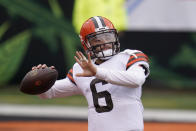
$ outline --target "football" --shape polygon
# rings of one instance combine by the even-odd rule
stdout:
[[[56,69],[53,69],[49,67],[44,67],[46,68],[41,68],[32,70],[30,71],[26,74],[21,82],[20,87],[20,91],[26,94],[35,95],[37,95],[45,92],[51,88],[54,84],[57,79],[58,75],[58,73]]]

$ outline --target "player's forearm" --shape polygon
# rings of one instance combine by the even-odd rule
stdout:
[[[38,95],[41,99],[48,99],[52,98],[52,87],[51,89],[43,93]]]
[[[47,99],[60,97],[73,96],[71,95],[81,94],[81,93],[77,87],[67,79],[62,79],[64,80],[57,80],[51,89],[44,93],[39,95],[40,98]]]
[[[141,67],[137,68],[133,70],[128,71],[124,71],[110,70],[102,68],[97,68],[97,72],[96,77],[100,79],[106,80],[108,82],[113,84],[125,86],[132,87],[138,87],[142,85],[143,84],[145,80],[145,76],[144,71]]]
[[[57,94],[55,90],[56,90],[55,87],[56,89],[56,85],[54,84],[51,89],[39,95],[38,96],[43,99],[45,99],[56,98],[57,96]]]

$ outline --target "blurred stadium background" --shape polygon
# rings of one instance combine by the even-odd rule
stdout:
[[[128,48],[141,50],[150,57],[151,67],[151,74],[144,85],[142,99],[145,110],[144,114],[146,131],[153,131],[157,129],[166,131],[175,130],[196,130],[196,70],[196,19],[195,15],[196,9],[196,0],[103,0],[21,0],[0,0],[0,109],[0,130],[25,130],[26,128],[19,127],[20,122],[28,120],[36,127],[41,123],[44,124],[38,129],[31,128],[34,130],[45,130],[49,129],[47,124],[43,123],[51,119],[50,126],[54,124],[50,130],[79,130],[68,126],[66,123],[75,122],[71,124],[80,127],[84,126],[84,130],[87,130],[86,117],[87,104],[83,96],[78,96],[48,100],[41,100],[35,96],[31,96],[23,94],[18,90],[20,82],[26,73],[30,70],[32,66],[40,64],[54,65],[59,73],[59,79],[65,78],[67,72],[75,62],[73,58],[76,50],[82,50],[78,35],[79,28],[84,21],[91,16],[100,15],[104,16],[112,20],[119,31],[120,37],[121,49],[123,50]],[[61,126],[66,125],[61,128],[57,125],[57,121],[60,121]],[[5,123],[10,121],[8,128]],[[159,123],[162,127],[155,128]],[[177,126],[171,129],[172,124]],[[30,126],[26,122],[27,128]],[[81,121],[83,125],[79,125]],[[182,127],[179,129],[175,128]]]

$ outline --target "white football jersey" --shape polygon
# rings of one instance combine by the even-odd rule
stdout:
[[[74,93],[70,94],[71,90],[65,89],[67,91],[59,91],[57,85],[54,86],[52,91],[49,90],[47,93],[41,95],[42,97],[47,94],[47,98],[62,96],[68,96],[66,95],[61,95],[61,93],[66,93],[70,95],[77,94],[76,92],[80,92],[85,96],[88,103],[88,127],[89,131],[124,131],[139,130],[143,130],[143,108],[142,103],[140,99],[142,94],[142,87],[141,87],[149,73],[148,59],[146,55],[140,51],[136,50],[126,50],[121,52],[114,56],[110,59],[99,65],[94,64],[97,68],[97,72],[96,76],[92,77],[76,77],[75,74],[83,72],[82,68],[76,63],[73,67],[68,73],[67,78],[73,83],[71,88]],[[68,87],[64,86],[62,89]],[[57,93],[55,95],[55,89]]]

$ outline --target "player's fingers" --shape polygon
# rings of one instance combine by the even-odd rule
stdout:
[[[80,61],[85,64],[89,63],[88,62],[88,61],[85,56],[84,56],[82,52],[79,52],[82,57],[82,59]]]
[[[76,55],[79,59],[80,61],[82,58],[82,57],[78,51],[76,51]]]
[[[42,65],[40,63],[37,67],[38,69],[41,68]]]
[[[82,73],[77,73],[76,76],[79,77],[84,77],[86,76]]]
[[[74,57],[77,63],[81,66],[82,66],[82,64],[79,59],[75,56]]]
[[[52,69],[55,69],[55,67],[53,66],[49,67]]]
[[[91,60],[90,53],[87,54],[88,58],[88,62],[91,63]]]
[[[32,70],[35,70],[36,68],[36,66],[34,66],[33,65]]]
[[[86,58],[80,50],[79,53],[81,57],[80,61],[83,63],[84,62],[88,62]]]
[[[48,65],[44,64],[43,63],[42,68],[46,68],[47,66]]]
[[[86,60],[86,58],[81,51],[79,52],[82,57],[82,59]]]

